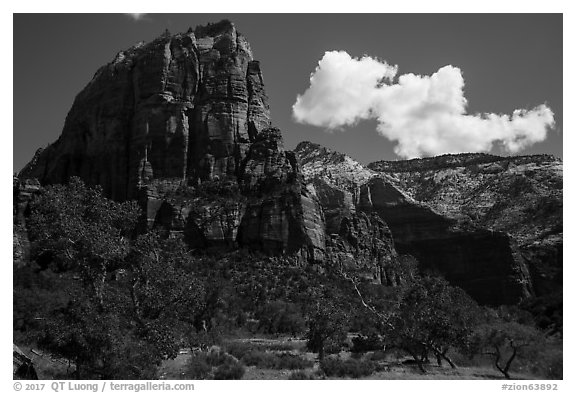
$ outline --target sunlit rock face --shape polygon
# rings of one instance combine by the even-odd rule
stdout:
[[[519,252],[526,261],[535,295],[541,295],[562,290],[563,210],[563,161],[551,155],[539,155],[504,157],[485,154],[458,154],[403,161],[382,161],[369,164],[369,168],[386,177],[388,181],[404,191],[416,200],[444,215],[462,222],[469,222],[491,231],[491,235],[496,236],[496,232],[505,232],[517,243]]]
[[[325,215],[328,234],[337,233],[342,219],[359,213],[376,214],[385,222],[392,235],[395,253],[415,255],[422,270],[440,273],[453,283],[463,288],[480,302],[491,304],[515,303],[527,297],[545,292],[558,283],[558,252],[550,243],[559,238],[561,247],[561,175],[561,161],[548,156],[537,156],[510,158],[482,155],[452,155],[420,160],[380,162],[365,166],[342,154],[309,142],[302,142],[295,150],[302,164],[302,170],[307,180],[315,189]],[[541,217],[539,222],[529,223],[526,213],[513,215],[513,211],[530,210],[531,206],[555,206],[552,217]],[[519,173],[545,181],[538,188],[534,182],[518,178]],[[532,189],[540,189],[538,194],[518,184],[532,184]],[[543,233],[548,234],[543,246],[537,239]],[[541,173],[526,172],[523,168],[540,168]],[[553,230],[560,225],[560,236]]]

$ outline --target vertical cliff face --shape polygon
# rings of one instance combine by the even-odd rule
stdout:
[[[455,220],[469,222],[493,232],[504,232],[510,235],[518,245],[522,256],[527,262],[535,293],[541,295],[562,289],[563,209],[563,161],[550,155],[503,157],[484,154],[452,154],[436,157],[403,161],[382,161],[369,164],[369,168],[383,176],[418,201]]]
[[[303,164],[303,172],[308,180],[315,188],[326,217],[326,225],[329,233],[337,232],[343,217],[354,217],[360,214],[375,215],[385,222],[394,240],[393,244],[398,253],[413,255],[418,259],[421,269],[441,273],[451,282],[461,287],[481,303],[490,304],[515,303],[534,293],[529,269],[513,238],[506,233],[486,229],[469,220],[441,213],[428,204],[414,199],[409,192],[399,186],[397,179],[387,173],[364,167],[347,156],[308,142],[297,145],[296,152]],[[381,264],[388,267],[387,281],[392,281],[389,274],[399,267],[390,262]],[[370,229],[364,229],[363,233],[370,233]]]
[[[140,229],[162,228],[172,234],[181,236],[194,248],[220,247],[231,248],[241,246],[271,254],[296,253],[305,260],[318,261],[323,259],[325,246],[324,221],[317,199],[304,186],[295,154],[284,149],[280,130],[270,128],[270,113],[259,62],[254,60],[249,44],[230,21],[222,21],[180,34],[165,34],[149,43],[137,45],[118,54],[112,62],[100,68],[90,82],[77,96],[66,120],[62,134],[56,142],[38,153],[20,174],[20,178],[38,178],[42,184],[66,182],[71,176],[78,176],[91,185],[100,184],[107,195],[116,200],[137,199],[144,210]]]
[[[248,43],[230,22],[224,21],[182,34],[166,34],[147,44],[140,44],[118,54],[112,62],[99,69],[90,83],[78,94],[67,117],[61,137],[38,155],[22,172],[21,176],[38,178],[43,184],[64,182],[71,176],[79,176],[89,183],[102,185],[106,194],[117,200],[133,198],[138,194],[138,189],[159,179],[173,179],[187,184],[235,175],[251,143],[259,132],[270,125],[270,115],[259,64],[253,57]]]
[[[325,239],[324,219],[317,198],[305,187],[298,162],[293,152],[284,150],[280,130],[271,128],[259,134],[250,148],[246,159],[241,168],[239,182],[242,193],[248,197],[246,211],[241,223],[238,239],[240,245],[263,251],[282,253],[300,252],[307,260],[320,261],[324,259]]]

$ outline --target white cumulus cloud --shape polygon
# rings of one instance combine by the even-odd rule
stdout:
[[[342,51],[326,52],[310,79],[310,86],[303,94],[298,96],[293,108],[293,116],[299,122],[334,129],[353,124],[363,119],[378,119],[377,131],[383,136],[396,143],[395,152],[400,156],[409,158],[448,153],[490,151],[496,143],[511,153],[516,153],[533,144],[545,140],[548,129],[554,125],[554,113],[544,104],[530,110],[517,109],[511,115],[490,113],[467,115],[467,101],[464,95],[464,79],[459,68],[449,65],[443,67],[431,75],[403,74],[394,81],[398,67],[368,56],[357,59]]]

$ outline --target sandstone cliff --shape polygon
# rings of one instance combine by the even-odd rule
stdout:
[[[216,24],[197,28],[182,34],[165,34],[149,43],[142,43],[117,54],[113,61],[99,69],[85,88],[78,94],[68,115],[60,139],[40,152],[21,173],[20,177],[37,177],[43,184],[64,182],[71,176],[78,176],[91,184],[100,184],[107,195],[119,201],[136,197],[139,188],[155,179],[174,179],[186,184],[228,176],[234,176],[250,145],[258,133],[270,125],[270,114],[259,64],[253,57],[249,44],[230,22],[223,21]]]
[[[418,201],[449,217],[462,221],[468,221],[489,230],[508,233],[519,245],[519,249],[528,263],[536,294],[543,294],[562,289],[563,209],[563,164],[561,160],[549,155],[502,157],[484,154],[459,154],[404,161],[382,161],[369,164],[369,168],[385,176],[391,182]]]
[[[296,152],[301,160],[304,174],[318,195],[324,212],[329,233],[337,231],[339,216],[348,211],[376,214],[385,221],[390,229],[397,252],[413,255],[419,260],[423,269],[440,273],[453,283],[462,287],[480,302],[493,304],[514,303],[533,294],[532,280],[523,256],[519,251],[515,239],[504,232],[492,230],[470,220],[450,215],[432,205],[419,201],[411,195],[410,189],[404,188],[394,176],[363,166],[349,157],[309,142],[304,142],[297,145]]]
[[[185,238],[192,248],[234,248],[240,246],[270,254],[296,253],[304,260],[322,261],[325,253],[324,221],[317,199],[305,188],[295,154],[284,149],[280,130],[270,128],[270,113],[259,62],[254,59],[249,44],[230,21],[201,26],[182,34],[165,34],[149,43],[141,43],[117,54],[112,62],[100,68],[85,88],[78,94],[68,115],[61,135],[57,141],[38,153],[19,175],[21,179],[38,178],[43,185],[66,182],[71,176],[78,176],[90,185],[101,184],[106,195],[116,200],[137,199],[144,210],[140,230],[156,227]]]

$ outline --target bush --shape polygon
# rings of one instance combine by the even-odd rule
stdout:
[[[378,334],[374,333],[366,336],[360,335],[356,337],[352,338],[352,347],[351,352],[363,352],[372,351],[383,350],[385,346],[382,338]]]
[[[376,351],[368,355],[367,359],[371,361],[375,361],[375,362],[387,360],[389,357],[389,356],[385,351],[381,350],[377,351]]]
[[[185,373],[185,377],[189,379],[208,379],[213,368],[208,363],[205,354],[198,354],[193,356],[189,359]]]
[[[520,355],[518,360],[517,369],[520,372],[529,373],[543,379],[554,379],[559,380],[563,379],[563,349],[561,340],[547,339],[537,343],[531,348]]]
[[[251,350],[243,355],[240,359],[245,365],[250,366],[255,366],[259,368],[274,369],[278,369],[279,362],[279,358],[274,354],[262,351],[256,350]]]
[[[308,368],[312,366],[313,362],[296,355],[289,353],[276,354],[268,352],[252,349],[239,358],[246,366],[255,366],[259,368],[280,370],[285,369],[291,370]]]
[[[313,375],[311,374],[306,373],[305,371],[299,370],[294,372],[293,372],[289,375],[288,379],[291,380],[313,380],[315,379]]]
[[[325,359],[321,362],[320,366],[323,372],[328,376],[359,378],[370,375],[375,371],[375,367],[373,363],[368,361],[361,361],[352,359],[344,360],[336,358],[330,357]]]
[[[277,356],[278,360],[277,369],[287,369],[291,370],[308,368],[313,366],[314,362],[293,354],[285,353]]]
[[[563,378],[563,359],[561,353],[560,356],[553,359],[551,361],[548,365],[549,366],[546,370],[545,374],[546,378],[558,380],[562,380]]]
[[[271,334],[278,333],[297,334],[303,332],[305,329],[305,321],[298,307],[294,304],[278,300],[266,304],[258,310],[256,316],[259,320],[258,328],[261,332]]]
[[[260,345],[261,349],[266,349],[272,351],[290,351],[296,349],[298,349],[299,346],[302,347],[299,342],[290,342],[286,343],[272,343]]]
[[[213,328],[209,331],[202,330],[198,331],[194,331],[189,334],[188,339],[190,347],[195,347],[204,350],[216,345],[220,345],[222,341],[222,332],[217,328]]]
[[[219,380],[237,380],[242,379],[245,372],[244,366],[238,362],[232,363],[225,363],[221,365],[215,370],[214,375],[214,379]]]
[[[256,349],[254,345],[249,343],[238,341],[233,341],[225,344],[224,347],[227,353],[231,355],[240,360],[248,353]]]
[[[209,365],[213,367],[217,367],[229,363],[234,363],[238,361],[233,356],[221,351],[218,349],[216,350],[210,350],[206,355],[206,361]]]

